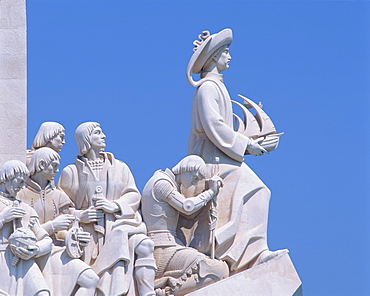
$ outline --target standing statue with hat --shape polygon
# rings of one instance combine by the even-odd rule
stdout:
[[[267,261],[287,251],[270,251],[267,244],[267,227],[270,190],[244,162],[244,155],[260,156],[276,148],[278,141],[278,136],[273,127],[267,132],[263,132],[264,117],[261,121],[262,110],[257,110],[257,117],[250,118],[248,112],[249,105],[254,103],[246,99],[245,104],[241,106],[246,117],[243,121],[236,117],[239,125],[234,127],[234,119],[231,100],[223,79],[221,72],[228,69],[231,58],[229,51],[229,47],[232,42],[232,32],[229,28],[212,35],[208,31],[204,31],[194,43],[195,47],[187,69],[187,78],[189,83],[196,88],[192,110],[192,126],[189,141],[189,154],[199,155],[205,161],[207,168],[207,178],[211,177],[216,158],[218,161],[219,175],[223,180],[223,188],[218,197],[217,206],[218,217],[214,234],[215,240],[215,257],[228,263],[231,273],[235,273]],[[190,245],[207,254],[211,253],[212,240],[209,233],[209,210],[205,209],[193,222],[197,227],[191,240]],[[194,82],[192,74],[200,74],[200,80]],[[251,129],[256,127],[258,131],[252,132]],[[256,108],[262,109],[255,104]],[[198,191],[202,189],[199,185]]]

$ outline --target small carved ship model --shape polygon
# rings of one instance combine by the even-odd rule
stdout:
[[[234,130],[250,138],[255,139],[260,139],[261,141],[259,144],[269,152],[277,148],[279,142],[279,138],[283,133],[277,134],[275,127],[272,121],[268,115],[262,110],[262,106],[257,104],[251,100],[241,95],[237,95],[244,100],[244,105],[236,101],[232,100],[232,102],[240,108],[243,114],[243,120],[237,115],[233,113],[234,119]],[[254,109],[257,115],[255,115],[248,109]],[[247,151],[246,154],[250,154]]]

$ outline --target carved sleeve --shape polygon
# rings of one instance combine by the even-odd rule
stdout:
[[[212,191],[208,190],[194,197],[186,198],[172,186],[170,182],[164,179],[161,179],[155,183],[153,189],[153,193],[155,198],[160,201],[166,202],[178,211],[186,215],[190,215],[197,211],[206,205],[208,201],[212,199],[214,195]]]
[[[39,250],[39,251],[36,257],[39,257],[44,255],[50,252],[52,248],[52,239],[50,238],[48,233],[40,225],[38,216],[34,209],[31,208],[31,216],[30,220],[32,221],[32,231],[34,232],[37,239],[38,240],[36,244],[38,246]]]
[[[216,146],[223,152],[231,158],[236,160],[242,162],[244,158],[244,154],[247,146],[250,142],[249,138],[233,130],[232,126],[228,125],[223,117],[223,113],[227,112],[227,108],[224,104],[230,104],[222,97],[223,95],[214,82],[206,82],[200,86],[197,93],[197,109],[198,107],[200,121],[205,133],[212,143]]]
[[[116,167],[120,169],[119,175],[121,175],[121,182],[120,186],[121,188],[120,197],[114,201],[118,206],[121,211],[114,213],[116,219],[130,219],[134,218],[140,206],[141,196],[138,190],[133,176],[130,169],[126,164],[119,160],[115,160],[116,162]]]
[[[68,167],[64,168],[60,176],[57,188],[62,190],[71,199],[74,204],[75,202],[75,194],[73,189],[76,181],[75,181],[77,177],[77,174],[75,174],[74,169],[70,166],[66,166]]]

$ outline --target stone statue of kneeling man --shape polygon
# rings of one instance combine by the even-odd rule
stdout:
[[[228,276],[228,267],[225,262],[212,259],[192,248],[185,246],[176,236],[176,230],[180,214],[189,218],[193,214],[206,206],[208,202],[216,198],[222,183],[221,177],[213,176],[209,181],[209,189],[194,197],[186,198],[181,194],[181,186],[187,188],[198,183],[199,180],[204,179],[206,167],[204,162],[199,156],[189,155],[182,160],[172,169],[158,170],[147,183],[142,193],[142,215],[148,229],[148,236],[152,238],[155,246],[154,255],[157,266],[155,285],[157,295],[182,295],[217,281]]]

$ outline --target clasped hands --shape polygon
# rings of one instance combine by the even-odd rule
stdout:
[[[103,197],[93,197],[92,199],[95,205],[95,206],[85,210],[81,213],[80,220],[81,223],[86,223],[97,222],[104,218],[104,212],[107,213],[113,213],[119,211],[119,209],[118,205],[114,202],[112,202]]]
[[[215,196],[219,193],[219,189],[224,186],[223,185],[222,178],[216,175],[217,176],[214,176],[210,179],[208,180],[209,188],[213,192]]]

